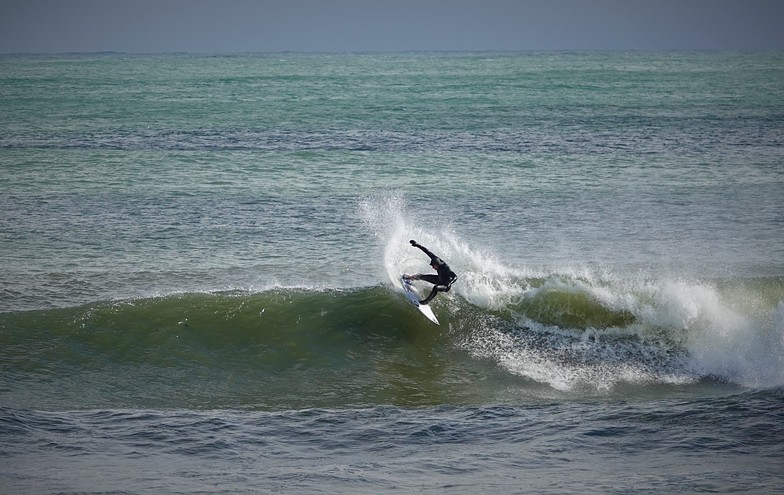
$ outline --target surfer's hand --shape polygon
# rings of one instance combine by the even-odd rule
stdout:
[[[413,246],[417,246],[417,242],[414,240],[410,240],[410,244]]]

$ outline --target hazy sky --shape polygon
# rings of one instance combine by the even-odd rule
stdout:
[[[325,0],[5,0],[0,7],[0,53],[121,51],[135,53],[166,52],[220,53],[226,52],[311,51],[501,50],[626,49],[641,50],[680,49],[784,49],[784,0]]]

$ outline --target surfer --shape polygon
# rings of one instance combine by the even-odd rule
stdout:
[[[452,284],[457,280],[457,276],[443,260],[418,243],[414,240],[410,240],[411,245],[418,248],[431,258],[430,266],[437,271],[437,274],[427,274],[403,275],[406,280],[422,280],[434,285],[432,291],[425,299],[420,301],[420,304],[425,305],[429,303],[439,292],[448,292],[451,288]]]

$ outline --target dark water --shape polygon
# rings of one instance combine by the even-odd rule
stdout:
[[[309,409],[279,412],[118,409],[63,412],[38,412],[2,409],[4,489],[9,492],[170,493],[258,492],[263,493],[368,493],[392,491],[412,492],[581,493],[782,493],[782,407],[782,390],[731,395],[719,398],[597,402],[565,402],[520,406],[398,408],[390,406],[353,409]]]
[[[2,493],[319,493],[434,492],[479,493],[782,492],[784,370],[784,57],[780,52],[720,53],[575,53],[163,56],[93,55],[0,57],[0,487]],[[434,326],[408,305],[397,284],[400,274],[428,270],[425,258],[407,242],[415,238],[445,259],[461,278],[432,304],[441,326]]]

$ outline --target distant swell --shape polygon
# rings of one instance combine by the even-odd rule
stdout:
[[[484,129],[473,131],[415,130],[411,131],[347,129],[342,130],[262,129],[164,129],[144,131],[121,129],[99,130],[75,133],[22,134],[0,136],[0,148],[17,149],[63,149],[202,151],[328,152],[337,151],[412,152],[432,151],[447,152],[588,153],[597,154],[625,152],[646,154],[685,151],[710,151],[706,138],[716,131],[716,122],[690,122],[690,134],[662,132],[656,119],[638,119],[633,126],[622,133],[607,133],[588,135],[578,130],[559,129],[555,134],[536,126],[525,129]],[[732,121],[722,133],[723,138],[712,142],[716,153],[728,146],[756,146],[774,147],[783,145],[778,129],[765,122],[746,120]],[[606,124],[613,127],[618,122],[610,121]]]

